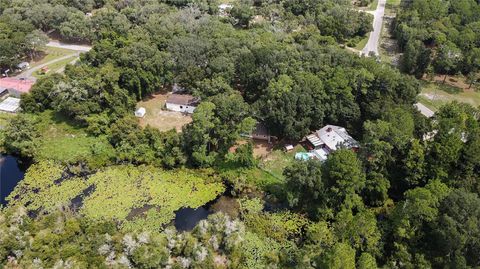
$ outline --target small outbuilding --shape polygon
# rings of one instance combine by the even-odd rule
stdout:
[[[268,141],[266,142],[271,143],[273,142],[271,141],[277,139],[277,137],[271,135],[265,125],[259,122],[257,122],[257,123],[254,130],[250,133],[245,133],[241,134],[241,136],[256,140]]]
[[[20,108],[20,99],[12,97],[7,97],[5,100],[0,103],[0,111],[10,113],[16,113]]]
[[[143,107],[139,107],[141,108],[136,109],[135,114],[135,116],[139,118],[143,118],[144,117],[146,113],[146,109]]]
[[[257,123],[255,128],[252,133],[251,136],[252,139],[268,141],[268,143],[271,143],[273,138],[274,139],[277,137],[272,136],[265,125],[261,123]]]
[[[25,70],[29,68],[30,66],[28,62],[22,62],[17,65],[17,69],[21,70]]]
[[[166,108],[171,111],[173,111],[192,114],[198,105],[200,101],[200,99],[191,95],[183,94],[172,94],[167,98],[166,103]]]

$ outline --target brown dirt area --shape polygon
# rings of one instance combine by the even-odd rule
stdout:
[[[191,115],[185,114],[183,113],[164,110],[166,100],[169,94],[155,94],[150,97],[138,103],[136,107],[144,107],[146,110],[146,114],[144,118],[139,119],[139,122],[142,127],[149,125],[162,131],[167,131],[176,128],[177,132],[181,132],[183,126],[191,122],[192,120]]]
[[[236,145],[235,145],[228,150],[233,153],[239,145],[242,145],[247,143],[250,141],[253,143],[253,153],[254,157],[263,159],[265,158],[272,152],[275,145],[274,142],[270,144],[266,141],[254,139],[253,140],[243,140],[237,141]]]

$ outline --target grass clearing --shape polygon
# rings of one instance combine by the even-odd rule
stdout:
[[[418,100],[423,104],[434,111],[437,111],[441,106],[453,101],[456,101],[462,103],[466,103],[476,107],[480,106],[480,92],[473,90],[463,90],[446,84],[442,84],[437,82],[433,82],[421,81],[422,90],[419,96],[418,95]]]
[[[355,47],[355,49],[360,50],[362,50],[366,45],[369,39],[370,33],[368,33],[364,38],[359,41]]]
[[[292,151],[287,152],[278,149],[273,151],[269,156],[262,160],[260,167],[264,170],[269,173],[273,176],[284,181],[283,170],[294,161],[295,154],[299,152],[307,152],[301,145],[297,145]]]
[[[368,9],[369,11],[373,11],[377,9],[378,4],[378,0],[373,0],[375,1],[372,1],[368,7]]]
[[[48,47],[48,45],[44,51],[44,57],[43,57],[39,59],[35,59],[34,61],[30,62],[30,68],[42,65],[48,62],[65,56],[70,55],[77,53],[77,51],[73,50],[66,49],[54,47]]]
[[[34,72],[32,75],[33,76],[38,79],[46,76],[50,74],[56,73],[63,69],[66,65],[74,61],[79,57],[77,56],[73,56],[62,60],[58,61],[54,63],[47,65],[49,72],[45,74],[41,74],[41,71],[39,70]]]
[[[105,136],[97,137],[88,136],[85,132],[84,129],[77,125],[71,123],[58,114],[52,111],[46,111],[39,115],[37,127],[41,135],[38,150],[36,157],[37,161],[48,160],[54,160],[61,163],[74,163],[85,159],[89,165],[96,167],[106,163],[114,156],[114,150],[107,140]]]
[[[168,131],[172,129],[176,129],[178,133],[181,131],[183,126],[191,122],[192,120],[191,116],[183,113],[164,110],[165,104],[168,94],[154,94],[149,98],[145,100],[138,103],[136,107],[144,107],[146,110],[146,114],[144,118],[139,119],[141,127],[145,127],[149,125],[162,131]]]

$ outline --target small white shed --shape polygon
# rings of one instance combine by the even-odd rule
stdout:
[[[5,100],[0,103],[0,111],[5,112],[12,113],[16,113],[20,108],[20,99],[12,97],[7,97]]]
[[[135,112],[135,116],[139,118],[143,118],[144,117],[146,113],[146,109],[143,107],[138,108]]]

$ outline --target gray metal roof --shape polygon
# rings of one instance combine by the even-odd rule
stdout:
[[[0,110],[3,111],[13,113],[17,111],[19,109],[20,105],[20,99],[11,97],[9,97],[0,103]]]
[[[315,147],[325,146],[332,150],[336,150],[338,145],[344,145],[349,148],[358,147],[358,142],[349,135],[345,128],[333,125],[327,125],[312,134],[307,136],[307,140]]]

